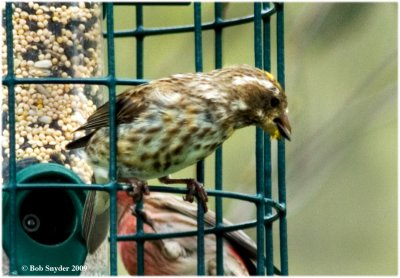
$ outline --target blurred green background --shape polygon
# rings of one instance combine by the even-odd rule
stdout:
[[[287,175],[289,270],[291,275],[396,275],[397,268],[397,3],[286,3],[285,8],[285,35],[286,87],[290,108],[290,118],[293,129],[292,141],[287,144]],[[144,38],[144,79],[152,79],[174,74],[194,71],[194,40],[192,32]],[[255,193],[255,128],[246,128],[236,132],[224,145],[224,186],[225,190]],[[245,63],[254,65],[253,24],[227,28],[223,32],[223,65]],[[144,6],[144,27],[153,27],[193,24],[193,5],[185,6]],[[116,50],[117,76],[135,78],[135,40],[130,38],[116,39]],[[255,207],[238,201],[225,200],[224,205],[224,216],[235,223],[255,217]],[[115,19],[116,29],[135,28],[135,7],[115,7]],[[204,71],[214,69],[214,31],[205,31],[203,36]],[[225,19],[253,14],[253,3],[225,3]],[[214,157],[206,159],[206,187],[214,188]],[[202,3],[203,22],[213,21],[214,13],[213,3]],[[176,174],[175,177],[194,177],[193,167]],[[278,241],[275,245],[275,262],[279,266]],[[275,31],[272,31],[273,61],[275,57]],[[274,142],[272,159],[276,160],[276,147]],[[255,237],[254,231],[249,229],[248,234]],[[127,87],[119,86],[119,93]],[[125,273],[121,264],[120,273]],[[272,72],[276,73],[274,62]],[[272,19],[274,29],[275,15]]]

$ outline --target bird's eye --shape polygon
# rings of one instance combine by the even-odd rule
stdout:
[[[275,108],[276,107],[279,105],[280,101],[278,98],[274,97],[272,99],[271,97],[270,103],[271,107]]]

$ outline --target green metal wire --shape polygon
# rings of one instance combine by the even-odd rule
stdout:
[[[107,45],[108,53],[107,51],[108,65],[108,82],[107,86],[109,91],[109,110],[110,116],[109,120],[110,134],[109,132],[110,152],[109,176],[110,182],[109,192],[110,196],[110,235],[117,235],[117,196],[116,198],[117,190],[117,162],[116,158],[117,144],[116,106],[115,105],[116,101],[115,62],[114,28],[113,4],[111,3],[106,3],[107,37]],[[115,236],[110,236],[110,275],[117,275],[118,272],[117,267],[117,240]]]
[[[201,276],[205,276],[205,264],[204,229],[204,209],[202,203],[198,201],[197,224],[197,275]],[[201,26],[202,22],[201,17],[201,3],[197,2],[194,5],[194,29],[195,51],[195,67],[196,72],[203,72],[203,64],[202,57],[203,59],[202,48],[202,31]],[[204,160],[202,160],[197,163],[196,168],[196,177],[199,182],[204,183]]]
[[[285,75],[284,52],[284,15],[283,4],[277,4],[277,58],[278,80],[285,89]],[[285,205],[285,212],[286,212],[286,175],[285,148],[285,144],[284,140],[278,140],[278,188],[279,202]],[[280,239],[280,249],[281,271],[282,275],[288,275],[288,259],[287,236],[287,232],[286,213],[281,216],[279,223]]]
[[[223,189],[223,161],[222,157],[223,153],[222,146],[219,146],[215,152],[215,189],[222,191]],[[224,274],[224,256],[223,258],[224,251],[223,238],[223,234],[219,233],[216,233],[216,261],[217,275],[220,276]],[[215,68],[222,68],[222,54],[223,56],[222,47],[222,29],[223,28],[219,27],[214,29],[215,37]],[[216,220],[216,227],[218,228],[223,226],[223,200],[220,196],[215,198]],[[222,3],[214,3],[214,11],[215,23],[217,24],[222,21]]]
[[[143,44],[144,36],[138,35],[136,38],[136,76],[139,80],[143,78],[143,71],[144,71],[143,67],[144,53]],[[144,256],[144,240],[140,238],[136,241],[137,247],[137,276],[143,276],[145,271]],[[138,201],[135,206],[136,214],[136,227],[138,235],[144,235],[144,221],[140,212],[143,208],[143,200]],[[136,5],[136,30],[139,31],[143,29],[143,5]]]
[[[152,36],[159,35],[183,33],[188,32],[194,32],[194,25],[185,25],[187,26],[169,27],[145,28],[142,30],[123,30],[115,32],[115,37],[130,37],[139,35],[146,36]],[[213,30],[217,28],[223,28],[237,26],[242,24],[251,23],[254,21],[254,15],[249,15],[251,16],[247,16],[239,18],[222,20],[218,22],[214,22],[202,24],[201,29],[204,31],[209,30]],[[270,16],[276,12],[275,7],[263,11],[261,16],[264,18]]]
[[[257,255],[257,266],[256,271],[257,275],[265,275],[264,256],[264,245],[265,239],[263,218],[265,213],[264,202],[259,202],[256,204],[257,208],[256,216],[257,214],[257,224],[256,231],[257,237],[256,241],[258,250]],[[256,157],[256,191],[258,196],[264,197],[264,177],[263,172],[264,166],[263,151],[264,153],[263,137],[264,133],[261,128],[257,127],[256,130],[256,147],[255,151]],[[262,69],[262,49],[262,19],[261,15],[262,9],[261,3],[254,3],[254,46],[255,66]]]
[[[17,219],[16,196],[17,185],[16,184],[16,161],[15,138],[15,82],[13,54],[13,48],[12,44],[13,40],[13,29],[12,20],[7,20],[6,23],[7,49],[7,66],[8,70],[6,79],[7,78],[9,82],[8,87],[9,126],[10,133],[9,144],[10,151],[9,166],[9,178],[7,187],[10,191],[9,201],[10,207],[10,219]],[[16,225],[11,225],[9,232],[10,240],[10,274],[15,275],[17,274],[16,257],[17,257],[16,238]],[[12,3],[6,3],[6,17],[10,19],[12,18]]]
[[[133,240],[137,242],[138,275],[144,275],[144,243],[148,240],[193,236],[197,236],[198,275],[205,275],[204,236],[208,234],[216,234],[217,260],[217,275],[224,275],[223,246],[223,233],[240,229],[256,228],[258,249],[256,275],[288,274],[287,225],[286,221],[285,146],[284,141],[278,141],[278,202],[272,199],[271,139],[260,129],[256,128],[256,195],[223,191],[222,146],[217,149],[215,155],[215,190],[207,186],[208,196],[215,196],[216,212],[216,226],[204,228],[204,211],[201,203],[199,206],[197,230],[176,233],[156,234],[146,234],[143,230],[143,220],[137,212],[137,234],[117,236],[117,191],[123,188],[117,182],[116,143],[117,135],[115,111],[116,85],[136,85],[148,82],[144,79],[144,38],[150,36],[190,32],[194,33],[195,47],[195,70],[199,72],[203,71],[202,31],[213,30],[215,35],[215,68],[222,68],[222,33],[225,28],[250,23],[254,23],[254,44],[255,66],[270,70],[271,64],[270,20],[272,15],[276,14],[277,26],[277,62],[278,80],[284,88],[284,29],[283,4],[254,3],[254,15],[231,19],[224,19],[222,14],[223,3],[214,3],[214,22],[202,23],[201,14],[201,3],[195,1],[194,6],[194,24],[183,26],[149,28],[143,27],[143,6],[147,5],[128,3],[104,3],[106,23],[106,31],[104,35],[107,41],[108,72],[106,76],[89,78],[16,78],[13,71],[12,3],[6,3],[7,68],[9,73],[2,78],[2,84],[8,87],[9,96],[8,100],[9,112],[10,146],[9,175],[7,186],[2,189],[10,195],[10,217],[16,220],[16,191],[46,189],[56,187],[62,189],[98,190],[109,192],[110,198],[110,275],[117,275],[117,241]],[[15,132],[15,96],[14,89],[17,84],[56,84],[92,84],[105,85],[109,90],[110,120],[110,163],[109,174],[110,180],[108,184],[79,185],[54,183],[42,184],[16,184]],[[116,78],[115,52],[114,40],[123,37],[136,37],[136,79]],[[223,215],[222,202],[225,197],[254,203],[257,209],[256,220],[230,225],[223,225]],[[136,5],[136,28],[132,30],[114,31],[113,12],[115,5]],[[280,271],[274,265],[272,224],[279,219],[279,231]],[[10,236],[11,241],[10,266],[10,274],[17,274],[16,259],[17,254],[15,233],[16,225],[11,225]],[[152,185],[150,191],[185,194],[187,189]],[[204,161],[196,165],[197,179],[204,183]],[[137,211],[143,209],[143,204],[136,204]],[[155,5],[162,3],[151,3]]]
[[[272,176],[271,153],[271,140],[269,135],[264,134],[263,138],[264,142],[264,189],[265,197],[271,199],[272,197]],[[265,243],[266,271],[267,275],[274,275],[273,246],[273,230],[272,223],[265,223]],[[263,68],[268,71],[271,71],[271,45],[270,38],[271,34],[270,29],[270,17],[263,17]],[[265,215],[272,215],[272,208],[269,206],[265,206]],[[269,9],[269,3],[263,3],[263,9]]]

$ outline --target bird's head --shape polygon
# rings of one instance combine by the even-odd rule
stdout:
[[[271,82],[273,86],[268,85],[264,87],[262,95],[261,93],[261,99],[264,101],[261,101],[262,105],[258,107],[257,113],[259,117],[259,125],[274,138],[279,139],[284,138],[290,141],[291,132],[291,128],[288,117],[288,104],[285,92],[278,82],[274,78],[271,74],[267,72],[263,72],[266,77],[266,80]]]
[[[245,126],[251,124],[255,124],[271,135],[272,138],[279,139],[284,138],[290,141],[291,132],[291,128],[288,117],[288,104],[285,92],[281,86],[270,73],[250,66],[243,65],[230,68],[232,72],[230,83],[232,95],[236,99],[232,101],[232,107],[237,111],[239,127]]]

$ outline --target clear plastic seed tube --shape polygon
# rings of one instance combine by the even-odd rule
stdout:
[[[17,78],[45,78],[60,77],[64,78],[77,77],[82,78],[99,76],[103,74],[102,23],[102,5],[98,3],[78,2],[18,2],[13,4],[13,25],[14,73]],[[84,181],[90,183],[92,172],[90,167],[77,152],[70,152],[65,150],[65,145],[74,138],[74,132],[96,109],[104,101],[100,86],[96,85],[72,84],[28,84],[15,86],[16,114],[16,157],[18,162],[25,160],[35,163],[41,163],[54,162],[59,163],[79,174]],[[8,94],[7,88],[3,85],[2,104],[2,142],[3,176],[7,176],[7,161],[10,153],[9,144],[8,106],[7,102]],[[7,74],[7,52],[5,24],[5,13],[3,8],[2,15],[3,22],[2,33],[2,69],[3,75]]]

